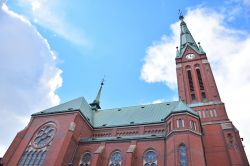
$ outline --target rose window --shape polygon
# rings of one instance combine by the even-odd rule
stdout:
[[[36,148],[41,148],[49,144],[53,138],[56,130],[54,126],[53,125],[49,125],[49,124],[41,128],[37,135],[36,136],[33,142],[33,146]]]

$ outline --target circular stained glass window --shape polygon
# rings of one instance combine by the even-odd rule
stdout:
[[[55,134],[56,130],[55,124],[53,123],[48,123],[46,124],[40,128],[39,132],[36,135],[33,141],[33,146],[36,148],[41,148],[49,144],[53,138]]]

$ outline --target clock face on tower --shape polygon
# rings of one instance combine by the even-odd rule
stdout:
[[[193,59],[195,58],[195,55],[193,54],[187,54],[186,57],[186,59],[190,59],[188,60]]]

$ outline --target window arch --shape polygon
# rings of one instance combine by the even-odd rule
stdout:
[[[85,152],[82,157],[80,162],[80,166],[90,166],[91,162],[91,157],[92,157],[90,152]]]
[[[31,166],[33,165],[42,166],[48,150],[48,148],[51,144],[52,140],[53,139],[56,132],[56,126],[54,123],[50,122],[45,124],[38,130],[38,131],[30,142],[28,146],[22,156],[19,162],[18,166]]]
[[[195,68],[197,77],[198,80],[199,86],[201,92],[201,96],[204,101],[206,99],[206,95],[204,86],[201,74],[200,68],[198,64],[196,64],[196,70]]]
[[[190,122],[190,128],[193,130],[197,130],[196,122],[192,120]]]
[[[191,70],[192,69],[187,66],[186,68],[188,80],[190,93],[191,97],[191,100],[194,101],[196,100],[195,92],[193,80]]]
[[[120,151],[118,150],[114,151],[111,155],[109,165],[110,166],[121,166],[122,160],[122,155]]]
[[[151,149],[149,150],[148,150],[144,153],[143,162],[143,166],[157,166],[157,155],[155,151],[156,150]]]
[[[181,144],[179,147],[179,154],[180,166],[187,166],[187,160],[186,145],[185,144]]]
[[[177,119],[176,124],[178,129],[179,128],[184,128],[185,126],[184,120],[182,119]]]

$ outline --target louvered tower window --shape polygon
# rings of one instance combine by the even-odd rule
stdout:
[[[42,166],[47,153],[48,149],[51,144],[52,140],[54,137],[56,130],[55,124],[50,122],[42,126],[30,142],[28,146],[22,156],[19,162],[18,166]]]
[[[201,93],[202,98],[203,100],[207,98],[206,97],[203,81],[201,75],[200,69],[197,67],[196,70],[196,72],[198,80],[199,86]]]
[[[192,101],[195,101],[196,99],[194,88],[192,76],[191,71],[189,68],[187,71],[189,86],[190,91],[191,95],[190,93]]]

